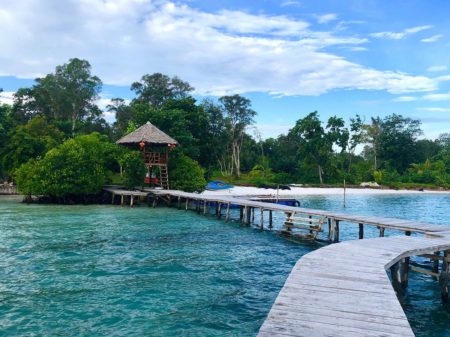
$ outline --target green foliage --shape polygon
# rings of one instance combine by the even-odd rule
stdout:
[[[74,58],[67,63],[56,67],[55,72],[47,75],[45,77],[36,79],[36,84],[31,88],[20,89],[15,96],[14,113],[18,121],[25,122],[37,115],[45,116],[50,121],[70,121],[70,135],[74,135],[77,128],[81,126],[89,118],[93,118],[97,117],[101,114],[101,110],[95,104],[102,86],[101,80],[97,77],[91,75],[91,67],[88,61]]]
[[[145,167],[141,153],[138,151],[128,151],[122,155],[119,161],[123,168],[123,183],[126,188],[131,189],[137,186],[142,186],[143,184],[145,175],[147,171],[146,167]]]
[[[37,160],[32,160],[21,166],[17,171],[15,176],[17,185],[19,189],[22,193],[62,198],[69,196],[80,196],[95,194],[99,193],[106,182],[108,174],[108,163],[114,155],[115,145],[108,142],[106,137],[96,133],[89,135],[78,136],[73,139],[68,140],[61,145],[53,149],[46,153],[45,157]]]
[[[29,160],[41,156],[45,155],[46,152],[60,144],[63,140],[64,134],[55,127],[51,125],[50,126],[44,117],[35,117],[28,122],[27,124],[18,126],[8,133],[9,140],[7,141],[2,154],[2,161],[3,167],[8,173],[13,174],[15,169]]]
[[[173,164],[173,168],[170,172],[170,180],[171,188],[185,191],[190,192],[199,191],[203,190],[206,184],[206,181],[204,177],[204,171],[198,163],[198,162],[186,156],[181,154],[175,159]]]

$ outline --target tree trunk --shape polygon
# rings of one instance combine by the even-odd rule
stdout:
[[[323,172],[321,167],[322,166],[318,165],[318,169],[320,184],[323,185],[323,181],[322,172]]]

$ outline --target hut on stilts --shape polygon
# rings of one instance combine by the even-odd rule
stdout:
[[[144,162],[148,170],[148,177],[154,177],[155,172],[158,168],[160,174],[159,185],[164,189],[169,189],[168,158],[169,151],[177,146],[178,142],[149,122],[130,133],[120,139],[115,143],[122,145],[141,151]]]

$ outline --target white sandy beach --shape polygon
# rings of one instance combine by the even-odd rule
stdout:
[[[207,190],[201,193],[207,195],[219,195],[242,196],[276,196],[277,192],[277,189],[267,189],[252,187],[236,186],[228,190],[210,191]],[[346,195],[371,195],[394,194],[434,194],[439,193],[450,194],[450,191],[428,191],[402,190],[384,189],[362,188],[346,188]],[[290,187],[292,190],[279,190],[279,196],[285,197],[290,196],[315,195],[340,195],[344,193],[344,188],[328,188],[306,187]]]

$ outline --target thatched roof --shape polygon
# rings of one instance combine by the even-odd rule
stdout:
[[[149,122],[148,122],[134,131],[126,135],[120,139],[115,143],[125,145],[138,144],[142,141],[151,144],[158,144],[162,145],[166,144],[179,144],[176,140],[169,136],[165,133]]]

